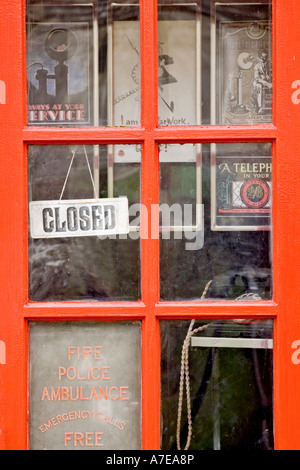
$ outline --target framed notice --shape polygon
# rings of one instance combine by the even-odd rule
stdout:
[[[29,417],[30,450],[137,450],[141,448],[141,334],[139,322],[49,322],[30,323],[30,377],[29,396],[30,400]]]
[[[271,156],[246,156],[228,155],[216,154],[215,151],[212,155],[212,165],[211,169],[212,177],[211,181],[212,201],[212,230],[233,230],[240,231],[269,230],[271,222],[272,192],[272,160]]]
[[[57,125],[61,126],[92,125],[97,124],[98,102],[98,83],[96,71],[98,67],[96,51],[98,47],[96,38],[97,22],[93,20],[96,13],[92,1],[90,5],[67,6],[60,4],[56,6],[45,6],[37,5],[30,8],[27,26],[27,70],[28,92],[28,125],[50,126]],[[66,18],[66,21],[57,22],[57,17]]]
[[[212,18],[212,47],[211,51],[212,77],[211,99],[212,107],[212,123],[228,125],[253,124],[262,124],[272,122],[272,51],[270,10],[267,2],[255,2],[233,4],[225,2],[214,2]]]

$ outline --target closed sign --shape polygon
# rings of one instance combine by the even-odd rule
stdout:
[[[77,200],[45,201],[39,201],[31,202],[29,206],[30,218],[30,226],[32,238],[54,238],[69,237],[92,236],[123,234],[129,233],[128,199],[124,196],[119,198],[103,199]]]

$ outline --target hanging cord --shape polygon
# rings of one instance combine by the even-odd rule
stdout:
[[[193,335],[201,331],[204,331],[208,326],[208,324],[199,327],[195,329],[193,329],[196,320],[192,320],[189,327],[188,332],[184,341],[182,349],[181,362],[180,382],[179,389],[178,411],[177,420],[177,432],[176,436],[177,444],[177,449],[181,451],[180,436],[182,410],[184,382],[185,379],[186,395],[187,397],[188,433],[186,445],[184,450],[188,450],[190,444],[192,433],[192,418],[191,407],[190,390],[189,367],[189,350],[190,340]],[[202,295],[201,300],[205,298],[212,281],[209,281],[206,286]]]
[[[72,157],[71,160],[67,173],[64,183],[59,200],[60,201],[61,201],[69,176],[74,160],[77,150],[78,146],[76,146],[72,153]],[[83,145],[84,152],[88,168],[92,184],[94,193],[94,198],[97,198],[97,194],[94,181],[92,174],[91,169],[88,158],[86,150],[85,145]]]
[[[180,439],[187,434],[187,442],[184,450],[188,450],[191,441],[193,420],[198,410],[200,405],[196,406],[195,402],[191,408],[189,377],[189,370],[188,351],[190,338],[197,332],[205,330],[209,325],[205,325],[193,330],[195,320],[192,320],[187,335],[183,344],[182,352],[179,397],[178,407],[177,430],[177,449],[181,451]],[[206,386],[210,376],[212,368],[214,355],[214,348],[212,348],[212,353],[206,365],[201,385],[197,393],[201,396],[205,393]],[[181,422],[182,406],[183,397],[184,377],[186,378],[187,409],[187,420],[184,427],[188,429],[186,433],[180,431]],[[262,300],[259,295],[250,292],[242,295],[236,298],[235,301],[244,300],[255,301]],[[202,301],[204,299],[212,281],[210,281],[206,286],[201,299]],[[175,450],[175,444],[171,447]]]
[[[94,198],[98,199],[97,198],[97,193],[95,185],[94,180],[91,169],[88,158],[85,145],[83,145],[83,147],[86,159],[89,172],[93,188],[94,194]]]

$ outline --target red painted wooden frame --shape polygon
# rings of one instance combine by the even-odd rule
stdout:
[[[115,128],[51,129],[26,127],[25,4],[24,0],[0,1],[0,80],[6,83],[6,104],[0,104],[0,204],[1,208],[0,239],[1,252],[0,265],[0,339],[6,346],[5,364],[0,364],[0,449],[28,449],[28,320],[75,320],[88,319],[110,321],[125,319],[142,320],[142,429],[143,449],[160,449],[160,319],[189,318],[274,318],[274,383],[275,449],[300,449],[300,432],[298,424],[300,417],[300,365],[292,361],[294,342],[300,339],[300,292],[299,283],[300,261],[300,200],[298,196],[300,180],[300,107],[292,101],[293,83],[300,78],[300,0],[273,0],[274,125],[260,126],[202,126],[161,128],[157,126],[157,0],[141,0],[141,57],[145,59],[141,64],[142,125],[138,128]],[[90,143],[143,143],[141,202],[148,207],[159,202],[159,169],[157,144],[161,142],[223,142],[265,141],[273,143],[274,174],[273,179],[273,267],[274,289],[273,301],[249,303],[223,302],[160,302],[159,283],[159,239],[142,239],[141,244],[141,269],[142,297],[140,302],[86,303],[28,303],[27,284],[27,178],[26,152],[28,144],[67,143],[81,142]]]

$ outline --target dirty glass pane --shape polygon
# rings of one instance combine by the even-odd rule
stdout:
[[[182,239],[183,233],[187,240],[191,237],[192,241],[198,232],[202,234],[202,220],[201,205],[202,201],[201,196],[201,173],[202,169],[201,162],[201,145],[186,144],[184,145],[172,144],[170,145],[160,145],[159,149],[160,171],[160,212],[161,234],[162,239]]]
[[[234,144],[188,145],[175,145],[161,146],[160,157],[160,199],[161,229],[160,252],[161,298],[167,300],[200,299],[207,283],[211,282],[206,298],[213,299],[247,299],[247,295],[260,299],[272,299],[272,247],[271,242],[272,220],[272,159],[271,144],[253,143]],[[171,219],[171,230],[164,221]]]
[[[187,449],[192,450],[273,450],[273,402],[272,321],[240,320],[186,321],[161,321],[161,343],[162,349],[161,364],[162,422],[161,441],[163,450]],[[186,392],[187,381],[183,376],[182,357],[183,345],[189,331],[193,333],[185,351],[188,358],[188,375],[191,393]],[[190,412],[187,403],[187,397],[190,397]],[[187,425],[190,417],[191,426]],[[199,332],[198,327],[204,327]]]
[[[202,110],[201,99],[201,11],[199,2],[176,2],[160,1],[158,7],[158,83],[159,87],[158,94],[159,124],[163,126],[176,125],[190,125],[201,124],[201,114]]]
[[[176,125],[221,124],[227,125],[260,124],[272,122],[272,44],[271,40],[272,18],[271,0],[238,0],[234,2],[211,0],[158,0],[158,38],[159,54],[158,59],[159,81],[159,124],[163,126]]]
[[[134,222],[136,214],[129,209],[140,207],[140,164],[131,162],[127,156],[136,151],[135,146],[91,146],[38,145],[29,147],[28,156],[29,228],[29,298],[34,301],[75,300],[137,300],[140,296],[140,246]]]
[[[30,338],[29,351],[30,359],[29,392],[29,437],[31,450],[123,450],[127,449],[136,450],[141,448],[141,333],[140,322],[119,322],[113,323],[103,322],[78,322],[42,323],[30,323]]]
[[[68,0],[61,2],[54,0],[27,0],[27,69],[28,91],[28,125],[51,126],[123,126],[121,115],[124,120],[130,119],[132,125],[137,125],[140,114],[140,85],[139,18],[139,2],[135,0],[129,2],[122,0],[113,3],[100,0]]]

